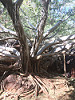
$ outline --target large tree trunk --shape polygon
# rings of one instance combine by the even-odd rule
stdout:
[[[32,57],[34,58],[30,57],[29,52],[28,43],[27,42],[26,35],[25,35],[23,27],[21,23],[19,13],[19,9],[21,5],[23,0],[18,0],[14,3],[13,4],[12,0],[0,0],[4,6],[8,11],[11,18],[13,22],[13,24],[19,39],[21,44],[21,48],[20,46],[21,52],[20,50],[22,64],[22,68],[24,72],[27,72],[31,70],[34,71],[36,71],[36,68],[38,72],[39,68],[38,67],[39,63],[38,65],[39,62],[36,58],[35,56],[37,53],[39,46],[39,45],[42,41],[43,33],[44,33],[44,29],[47,17],[48,12],[48,8],[49,0],[42,0],[41,2],[43,10],[42,8],[42,12],[43,11],[41,18],[41,21],[38,28],[38,42],[36,44],[36,48],[34,52],[34,57]],[[32,68],[29,67],[32,66]],[[39,37],[40,35],[40,39]]]
[[[48,10],[49,0],[41,0],[42,7],[41,16],[40,23],[38,27],[38,36],[37,40],[36,47],[34,54],[35,56],[37,54],[39,47],[40,43],[42,42],[44,30],[47,18],[48,12]]]
[[[21,44],[21,54],[22,68],[24,72],[27,72],[28,70],[29,56],[29,52],[28,45],[25,33],[24,34],[24,30],[20,20],[19,12],[19,8],[23,0],[18,0],[14,3],[12,3],[12,0],[0,0],[4,6],[4,8],[5,6],[8,11],[11,18],[13,22],[14,27],[16,31]]]
[[[28,71],[29,55],[29,51],[27,41],[26,36],[24,32],[24,30],[19,17],[18,8],[16,8],[15,10],[17,9],[17,11],[16,11],[15,12],[13,8],[11,13],[10,9],[8,9],[8,11],[10,15],[13,22],[14,26],[15,29],[18,34],[18,38],[20,39],[21,47],[21,58],[23,71],[26,72]],[[16,20],[15,17],[15,13],[16,12]],[[16,4],[14,7],[15,8]]]

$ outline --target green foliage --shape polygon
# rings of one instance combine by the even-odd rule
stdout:
[[[60,35],[65,35],[74,34],[75,28],[75,16],[74,18],[75,14],[75,4],[74,0],[52,0],[52,2],[50,4],[48,12],[48,17],[46,25],[47,23],[46,27],[47,26],[45,29],[47,30],[52,27],[60,20],[65,20],[68,16],[69,18],[60,25],[55,31],[56,32]],[[71,16],[69,15],[74,14]]]
[[[1,23],[4,27],[14,30],[12,23],[11,18],[10,18],[8,13],[1,3],[0,4],[0,8],[1,12],[0,17],[0,25]]]
[[[34,37],[35,34],[36,36],[37,30],[37,26],[40,21],[41,15],[41,7],[40,0],[24,0],[22,5],[21,6],[20,11],[20,15],[21,21],[23,25],[25,32],[29,37]],[[63,19],[63,20],[67,17],[73,12],[74,14],[75,7],[74,0],[51,0],[50,5],[49,3],[48,16],[44,32],[45,32],[54,26],[59,20]],[[75,30],[75,15],[74,15],[69,18],[67,19],[69,20],[63,21],[65,22],[61,24],[52,34],[56,32],[60,35],[63,35],[74,34]],[[10,28],[10,29],[14,30],[11,19],[10,18],[6,10],[0,2],[0,13],[2,9],[3,11],[0,15],[0,23],[6,27],[6,28]],[[14,2],[17,0],[13,0]]]

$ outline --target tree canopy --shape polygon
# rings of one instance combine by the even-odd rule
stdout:
[[[74,34],[75,29],[74,25],[75,27],[74,19],[75,15],[74,13],[75,11],[74,0],[70,0],[64,1],[66,0],[59,1],[61,0],[51,0],[49,4],[48,12],[48,16],[45,28],[45,32],[46,32],[51,28],[60,20],[65,20],[55,31],[55,32],[51,34],[51,35],[57,32],[57,33],[61,35]],[[20,15],[23,26],[26,33],[30,38],[33,37],[34,39],[36,32],[37,34],[37,27],[40,21],[41,13],[42,6],[40,2],[42,0],[36,0],[38,1],[32,0],[24,0],[22,6],[20,8]],[[3,6],[1,5],[3,4],[0,4],[1,8],[1,11],[2,13],[0,17],[0,23],[2,23],[6,28],[10,28],[14,30],[12,23],[9,16],[8,16],[7,12]],[[16,1],[14,0],[13,0],[14,2]],[[67,20],[65,19],[68,18]],[[13,27],[8,27],[11,26]]]

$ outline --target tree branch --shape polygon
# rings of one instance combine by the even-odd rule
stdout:
[[[16,32],[13,31],[4,27],[4,26],[0,24],[0,26],[2,30],[1,32],[0,30],[0,32],[4,33],[2,32],[11,33],[13,35],[17,36]]]
[[[41,21],[38,28],[38,38],[37,39],[39,40],[37,44],[36,42],[36,48],[34,54],[35,55],[36,55],[40,44],[42,41],[44,30],[44,28],[46,23],[48,12],[48,10],[49,0],[47,0],[47,3],[45,0],[41,0],[42,8],[43,6],[42,11],[42,15],[41,13],[42,17],[41,15]],[[40,38],[39,39],[39,37],[40,37]]]
[[[60,24],[61,24],[65,21],[71,16],[75,15],[74,14],[70,14],[68,17],[63,20],[63,17],[67,15],[66,14],[60,19],[62,20],[60,20],[50,29],[44,34],[46,34],[43,38],[43,40],[52,32],[60,26]]]
[[[54,45],[62,43],[69,40],[74,40],[75,39],[75,35],[70,35],[72,36],[69,36],[66,38],[62,40],[60,39],[59,41],[51,43],[46,44],[45,46],[40,49],[42,50],[39,50],[36,56],[40,55],[41,54],[47,49],[50,47],[52,47]]]
[[[64,21],[60,20],[50,29],[49,29],[43,39],[44,39],[52,32]]]
[[[4,51],[10,52],[12,55],[12,52],[15,56],[16,54],[16,57],[21,55],[20,54],[15,48],[6,47],[4,46],[0,46],[0,54],[1,56],[3,52],[4,53],[6,54]],[[8,53],[7,52],[7,54],[8,54]]]
[[[6,7],[12,20],[13,24],[19,39],[20,39],[20,42],[22,47],[22,51],[20,52],[21,54],[22,68],[24,72],[27,72],[28,70],[29,54],[29,50],[26,36],[22,25],[21,22],[19,14],[19,10],[17,6],[18,5],[13,5],[13,2],[10,6],[9,3],[10,0],[7,0],[7,3],[6,2],[5,0],[1,0],[1,1],[5,1],[4,4],[5,6],[7,4],[7,7]],[[19,6],[21,4],[20,2]],[[22,3],[22,0],[21,1]]]
[[[4,41],[10,39],[20,40],[17,38],[8,38],[10,37],[4,39],[0,39],[0,41]]]
[[[64,48],[56,52],[51,52],[43,54],[36,56],[35,56],[37,60],[38,58],[38,60],[43,58],[44,57],[57,55],[62,55],[64,51],[66,54],[72,55],[75,56],[75,54],[71,54],[68,50],[67,48]],[[73,43],[71,47],[70,46],[69,51],[73,46],[75,43]],[[68,52],[69,53],[67,53],[67,52]]]
[[[47,39],[53,38],[56,34],[57,36],[57,33],[55,33],[51,36],[46,38]]]
[[[23,0],[18,0],[14,3],[20,8],[21,4],[22,4]]]
[[[1,32],[0,33],[3,34],[3,33],[5,34],[14,35],[12,36],[16,37],[18,36],[13,34],[13,33],[3,31]]]

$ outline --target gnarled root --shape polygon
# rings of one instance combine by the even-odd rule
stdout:
[[[10,75],[3,80],[2,82],[4,82],[4,92],[8,93],[7,94],[6,93],[4,97],[3,93],[2,96],[0,98],[1,99],[5,97],[6,96],[7,97],[11,97],[9,98],[15,97],[13,98],[17,97],[15,98],[22,97],[29,98],[33,96],[34,94],[36,100],[38,95],[38,94],[42,93],[42,92],[46,94],[46,95],[50,94],[48,92],[48,90],[44,82],[43,83],[39,76],[38,76],[31,74],[27,75],[29,76],[24,76],[24,74],[22,75],[23,74],[20,75],[12,74]],[[18,95],[13,95],[13,94],[17,94]]]

